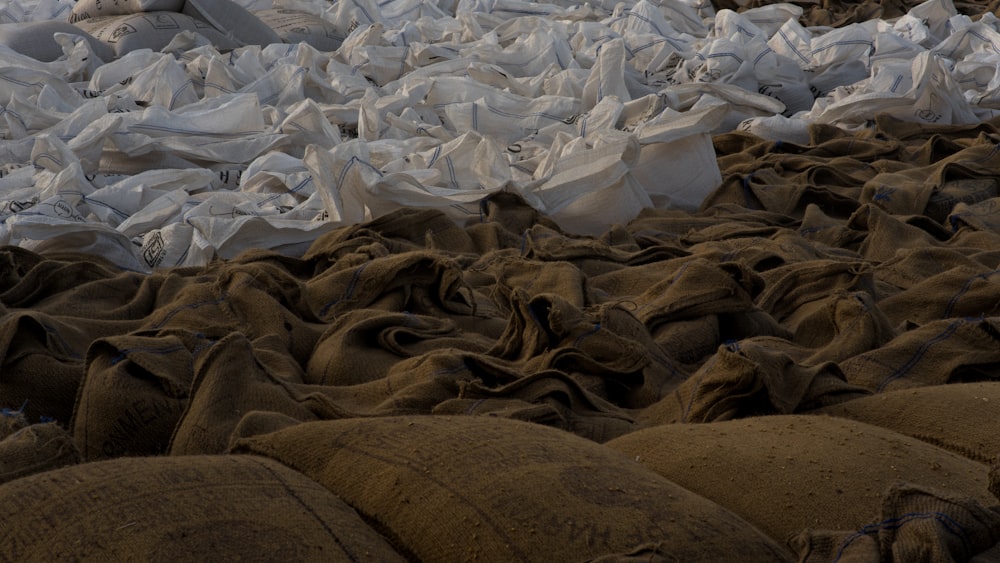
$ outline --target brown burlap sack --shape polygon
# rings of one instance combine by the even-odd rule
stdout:
[[[593,303],[598,299],[592,293],[586,276],[578,267],[568,262],[560,261],[544,261],[530,260],[512,252],[493,254],[473,265],[471,275],[465,276],[478,289],[487,291],[498,307],[505,314],[513,308],[512,302],[515,289],[531,295],[542,293],[557,293],[566,300],[581,308]]]
[[[761,274],[765,283],[765,288],[756,299],[757,305],[787,327],[794,331],[798,325],[796,313],[800,308],[813,302],[827,298],[832,293],[838,291],[865,291],[875,294],[871,267],[860,261],[808,260],[778,267]]]
[[[795,316],[795,329],[794,340],[797,344],[814,350],[813,354],[803,361],[810,365],[826,362],[837,362],[878,348],[897,336],[897,332],[870,292],[864,291],[853,292],[836,291],[826,298],[814,302],[811,307],[800,307]]]
[[[988,491],[988,467],[911,437],[885,429],[845,419],[807,415],[776,415],[705,424],[670,424],[644,429],[608,442],[606,446],[636,459],[667,478],[732,510],[781,542],[807,528],[841,530],[857,529],[876,518],[884,490],[898,480],[950,490],[989,503],[992,498]]]
[[[473,311],[470,289],[464,284],[458,264],[442,255],[426,251],[413,251],[374,258],[357,252],[348,260],[337,261],[330,268],[307,281],[305,285],[305,298],[316,318],[328,321],[349,310],[361,308],[370,308],[445,316],[449,314],[471,315]],[[309,253],[317,252],[315,243]]]
[[[938,385],[886,392],[817,409],[813,413],[852,419],[892,430],[927,442],[980,462],[988,463],[1000,454],[1000,423],[995,414],[1000,403],[1000,382],[979,382],[973,383]]]
[[[963,270],[976,269],[982,269],[996,264],[984,264],[973,257],[965,254],[955,248],[939,247],[925,247],[899,250],[893,258],[875,265],[875,277],[897,289],[889,295],[881,295],[882,299],[886,299],[900,292],[904,291],[924,282],[928,277],[955,269]]]
[[[18,428],[12,432],[0,431],[0,484],[29,475],[78,463],[80,459],[80,455],[69,433],[55,422],[28,425],[26,420],[21,416],[4,413],[0,416],[0,422],[9,429]],[[20,417],[24,424],[14,424],[6,426]]]
[[[632,299],[636,307],[634,313],[650,330],[654,330],[662,323],[696,318],[711,314],[722,314],[745,313],[757,310],[752,300],[764,286],[758,274],[738,263],[714,264],[708,261],[695,258],[687,260],[673,271],[665,267],[660,281]]]
[[[602,446],[558,430],[519,421],[481,417],[416,416],[303,423],[274,433],[240,439],[234,451],[271,456],[317,480],[351,505],[397,546],[421,560],[572,561],[626,551],[651,542],[666,541],[675,557],[685,561],[717,561],[738,558],[744,561],[787,561],[786,552],[741,519]]]
[[[869,394],[867,390],[847,383],[837,365],[829,362],[812,365],[802,361],[808,352],[783,339],[760,337],[723,345],[694,373],[674,390],[639,413],[638,420],[642,426],[655,426],[660,424],[711,422],[768,414],[790,414],[810,410],[822,405],[837,403]]]
[[[997,314],[1000,303],[998,296],[1000,289],[1000,271],[977,264],[972,267],[957,267],[946,270],[924,271],[924,279],[903,291],[880,301],[879,307],[894,324],[899,324],[907,321],[922,324],[935,320],[959,317],[971,317],[992,316]]]
[[[876,206],[869,204],[861,207],[848,219],[848,226],[852,229],[865,232],[865,237],[859,246],[858,251],[865,259],[877,262],[891,259],[902,250],[911,249],[921,249],[944,245],[944,243],[925,229],[907,223],[902,216],[891,215]]]
[[[31,421],[46,417],[65,423],[69,422],[73,409],[73,403],[84,372],[84,357],[90,336],[76,326],[44,313],[27,310],[9,312],[0,319],[0,408],[21,409]]]
[[[400,561],[404,560],[348,506],[320,485],[272,460],[251,456],[185,456],[177,457],[129,458],[90,463],[42,473],[0,485],[0,500],[4,507],[4,541],[0,542],[0,559],[29,561],[96,560],[203,561],[206,557],[218,560],[365,561]]]
[[[220,454],[225,452],[233,431],[246,413],[256,410],[283,414],[300,421],[314,420],[318,417],[308,407],[308,402],[294,399],[287,387],[302,383],[302,369],[287,352],[278,337],[263,337],[252,342],[240,333],[232,333],[213,345],[211,349],[196,359],[189,399],[170,440],[169,454],[176,455]]]
[[[193,377],[193,361],[196,353],[212,344],[203,334],[183,331],[164,331],[150,336],[128,335],[97,340],[92,345],[88,354],[86,375],[80,387],[72,422],[73,435],[85,459],[92,460],[129,455],[147,455],[165,452],[171,435],[185,407]]]
[[[516,289],[512,297],[513,313],[509,319],[507,328],[488,354],[515,363],[527,374],[550,369],[558,370],[569,374],[595,393],[625,408],[642,408],[660,399],[666,391],[678,385],[684,378],[682,372],[649,335],[643,323],[623,307],[606,306],[593,313],[583,311],[557,294],[539,294],[531,298],[522,290]]]
[[[998,507],[988,508],[975,498],[900,483],[892,486],[887,492],[875,519],[862,527],[845,531],[807,530],[790,542],[798,550],[801,563],[820,563],[834,561],[846,563],[867,563],[873,561],[888,563],[927,563],[943,561],[970,561],[981,563],[996,561],[997,550],[995,546],[1000,545],[1000,511]]]
[[[485,352],[494,342],[475,333],[462,332],[452,320],[403,312],[392,312],[370,309],[360,309],[341,314],[330,323],[307,360],[305,381],[313,384],[341,386],[370,382],[383,378],[397,362],[440,348],[452,348],[475,352]]]
[[[19,478],[27,475],[80,462],[80,455],[68,432],[55,422],[31,423],[23,411],[5,408],[0,411],[0,483]]]
[[[1000,318],[956,318],[932,321],[904,332],[880,348],[846,359],[839,364],[849,382],[880,393],[888,390],[958,382],[996,379],[995,367],[1000,361],[1000,348],[997,344],[1000,337]]]
[[[212,285],[212,294],[219,296],[217,311],[226,315],[219,320],[228,320],[232,323],[220,335],[235,331],[242,332],[252,339],[267,336],[279,339],[291,355],[303,366],[309,361],[320,337],[326,327],[315,318],[305,301],[303,291],[306,266],[293,259],[280,259],[270,252],[250,251],[229,262],[218,263],[208,271],[215,276]],[[176,322],[172,317],[169,324]]]

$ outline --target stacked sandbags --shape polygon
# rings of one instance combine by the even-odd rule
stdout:
[[[221,560],[370,561],[403,561],[402,557],[350,507],[314,481],[269,459],[249,456],[200,456],[192,457],[137,457],[90,463],[42,473],[0,485],[0,502],[4,507],[4,538],[0,545],[0,560],[44,561],[93,559],[196,561],[206,558]]]
[[[786,541],[806,530],[858,530],[877,520],[887,489],[901,481],[922,488],[939,490],[989,506],[997,503],[989,489],[989,467],[903,434],[851,420],[815,415],[775,415],[704,424],[670,424],[644,429],[608,442],[605,446],[623,453],[678,484],[716,502],[753,523],[778,541]],[[993,524],[989,533],[1000,534]]]
[[[269,456],[316,480],[354,508],[397,546],[421,561],[445,561],[483,559],[495,561],[578,561],[631,550],[662,542],[673,556],[685,561],[721,561],[738,555],[742,561],[784,561],[790,554],[739,517],[607,448],[561,431],[519,421],[481,417],[408,416],[303,423],[261,435],[247,435],[269,425],[251,421],[240,429],[246,437],[237,441],[234,452]]]
[[[82,0],[75,5],[70,18],[71,22],[109,46],[117,57],[139,49],[161,50],[173,41],[178,33],[186,31],[202,35],[219,51],[228,51],[247,44],[264,45],[281,42],[280,38],[267,26],[240,5],[230,0],[134,0],[112,3],[93,0]]]
[[[286,43],[294,44],[304,42],[321,51],[335,51],[340,47],[346,36],[337,30],[330,22],[315,14],[284,8],[271,9],[254,11],[253,14],[269,27]]]

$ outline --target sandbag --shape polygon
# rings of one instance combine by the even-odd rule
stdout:
[[[240,45],[258,45],[264,47],[271,44],[282,42],[281,37],[267,25],[242,6],[231,0],[186,0],[182,12],[198,20],[207,22],[228,39]]]
[[[238,439],[233,451],[272,457],[314,478],[358,510],[377,529],[419,560],[444,561],[479,559],[494,561],[574,561],[633,549],[649,542],[666,541],[675,557],[685,561],[719,561],[737,557],[743,561],[787,561],[786,552],[741,519],[602,446],[558,430],[519,421],[481,417],[411,416],[312,422],[295,425],[272,433]]]
[[[989,503],[994,500],[988,489],[988,467],[914,438],[856,421],[811,415],[776,415],[702,424],[670,424],[644,429],[608,442],[606,446],[633,458],[669,479],[737,513],[780,542],[807,529],[854,530],[872,521],[878,514],[883,493],[897,480],[948,490]]]
[[[111,1],[103,0],[77,0],[73,7],[69,20],[72,23],[97,17],[144,13],[157,11],[180,12],[186,0],[115,0]]]
[[[114,59],[114,53],[108,46],[84,31],[80,28],[69,23],[58,21],[37,21],[33,22],[7,23],[0,25],[0,44],[5,45],[17,52],[43,62],[50,62],[64,56],[63,48],[54,38],[54,34],[63,33],[81,36],[88,42],[91,48],[98,57],[106,62]]]
[[[892,391],[852,400],[811,411],[813,413],[850,419],[892,430],[927,442],[982,463],[989,463],[1000,454],[1000,421],[996,417],[1000,396],[1000,382],[976,382],[938,385]]]
[[[337,50],[345,38],[333,25],[320,17],[309,13],[296,10],[284,9],[269,9],[252,12],[256,17],[269,27],[286,43],[297,43],[304,42],[321,51],[329,52]]]
[[[148,560],[199,561],[208,556],[221,560],[403,561],[401,557],[348,506],[315,482],[271,460],[252,456],[180,456],[176,457],[130,458],[91,463],[42,473],[0,485],[0,500],[4,507],[4,541],[0,543],[0,558],[7,560]]]
[[[115,16],[104,16],[78,20],[75,24],[82,29],[110,47],[118,58],[137,49],[148,49],[159,51],[168,45],[179,32],[190,31],[203,35],[220,51],[233,50],[241,44],[221,33],[205,21],[184,14],[164,11],[157,11]]]

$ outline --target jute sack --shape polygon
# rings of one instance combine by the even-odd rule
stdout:
[[[216,560],[367,561],[402,561],[401,557],[346,504],[314,481],[269,459],[250,456],[181,456],[173,457],[128,458],[91,463],[45,472],[0,485],[0,500],[4,507],[4,541],[0,543],[0,559],[25,561],[92,560],[202,561],[207,557]]]
[[[989,266],[977,264],[966,267],[957,266],[944,270],[937,270],[918,272],[923,277],[921,281],[899,293],[888,297],[879,302],[880,309],[897,325],[907,321],[923,324],[934,320],[959,317],[975,317],[994,314],[997,307],[997,294],[1000,289],[1000,272]]]
[[[927,442],[982,463],[988,463],[1000,454],[1000,420],[996,415],[1000,399],[1000,381],[939,385],[892,391],[852,400],[818,409],[811,413],[851,419],[892,430]]]
[[[574,561],[625,551],[655,541],[668,541],[673,556],[684,561],[783,561],[789,558],[785,551],[740,518],[602,446],[567,433],[531,423],[485,417],[410,416],[313,422],[295,425],[272,433],[237,440],[234,451],[273,457],[317,480],[353,507],[400,550],[424,561],[486,560],[491,561]]]
[[[644,429],[607,442],[606,446],[634,458],[669,479],[724,506],[753,523],[776,540],[783,541],[807,528],[841,530],[857,529],[876,518],[884,491],[897,480],[949,490],[989,503],[988,467],[908,436],[855,421],[809,415],[774,415],[714,423],[665,425]]]
[[[446,348],[462,349],[471,352],[485,352],[493,342],[473,333],[464,335],[451,320],[402,312],[390,312],[365,308],[347,312],[335,318],[321,337],[306,362],[307,381],[318,384],[343,386],[369,382],[384,378],[392,366],[404,359],[418,356],[435,349]]]
[[[195,361],[190,397],[170,439],[169,454],[174,455],[220,454],[225,452],[233,431],[246,413],[256,410],[283,414],[299,421],[315,420],[317,416],[308,408],[308,401],[296,399],[290,387],[302,381],[302,369],[285,350],[278,337],[270,336],[251,341],[243,334],[234,332],[221,339]]]
[[[55,422],[51,422],[29,425],[22,417],[10,416],[4,413],[0,417],[3,424],[0,428],[0,484],[29,475],[46,471],[68,465],[77,464],[80,460],[80,455],[69,433]],[[8,435],[3,427],[19,427]],[[23,424],[9,425],[18,418],[22,418]]]
[[[1000,318],[994,317],[977,318],[973,317],[936,320],[904,332],[879,348],[844,360],[839,365],[850,383],[865,387],[879,393],[889,390],[996,378],[993,366],[1000,362],[1000,349],[997,345],[997,335],[1000,330]]]
[[[84,357],[88,336],[84,331],[53,316],[29,310],[6,313],[0,321],[0,408],[20,409],[33,421],[45,416],[67,424],[72,415],[74,399],[84,372]]]
[[[694,373],[655,403],[642,410],[638,418],[644,426],[678,423],[703,423],[770,414],[793,414],[869,394],[866,389],[847,383],[837,365],[831,362],[812,365],[802,362],[803,350],[784,339],[769,337],[758,337],[723,345]]]
[[[931,489],[917,487],[904,483],[897,483],[890,488],[881,504],[879,513],[871,522],[860,528],[841,531],[823,530],[807,530],[789,542],[798,550],[801,563],[822,563],[833,561],[844,563],[867,563],[873,561],[904,563],[950,561],[969,561],[973,563],[987,563],[995,561],[1000,553],[1000,509],[996,506],[986,506],[976,499]]]
[[[85,459],[92,460],[129,455],[151,455],[165,452],[172,432],[185,408],[193,375],[193,350],[208,343],[204,336],[177,330],[175,333],[148,336],[128,335],[96,340],[89,350],[86,374],[80,387],[72,420],[72,431]]]

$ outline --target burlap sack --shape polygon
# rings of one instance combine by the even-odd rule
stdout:
[[[1000,454],[1000,423],[995,415],[1000,398],[1000,382],[981,382],[974,383],[939,385],[893,391],[852,400],[818,409],[811,413],[847,418],[889,429],[927,442],[982,463],[988,463]]]
[[[0,408],[19,409],[32,421],[47,417],[67,424],[73,412],[73,403],[84,372],[84,356],[89,339],[87,334],[77,327],[44,313],[25,310],[7,313],[0,320]]]
[[[220,335],[235,331],[242,332],[252,339],[268,336],[278,339],[293,358],[303,366],[309,361],[326,326],[315,318],[304,299],[305,266],[293,258],[284,259],[271,252],[251,251],[206,270],[214,277],[210,286],[212,294],[218,296],[217,310],[225,316],[215,321],[228,321],[229,326]]]
[[[872,270],[868,265],[860,261],[809,260],[776,267],[761,274],[765,283],[765,288],[756,299],[757,305],[793,331],[797,328],[799,309],[813,302],[825,299],[832,293],[838,291],[867,291],[874,294]]]
[[[836,291],[824,299],[817,300],[808,307],[802,307],[796,312],[794,342],[815,351],[805,362],[812,365],[828,362],[838,362],[878,348],[897,336],[897,332],[869,291]]]
[[[290,357],[277,337],[263,337],[251,342],[245,335],[237,332],[226,336],[197,358],[194,365],[194,375],[189,398],[170,439],[169,454],[176,455],[219,454],[225,452],[233,431],[246,413],[256,410],[283,414],[300,421],[314,420],[318,417],[308,408],[308,402],[297,400],[290,394],[288,388],[302,382],[302,369],[294,359]]]
[[[472,299],[469,288],[464,284],[458,264],[446,257],[429,251],[414,251],[377,257],[352,254],[351,259],[337,261],[332,267],[308,280],[305,285],[305,298],[316,318],[328,321],[349,310],[361,308],[370,308],[445,316],[452,314],[467,316],[473,314]],[[314,259],[318,250],[315,243],[306,258]]]
[[[485,352],[491,342],[474,334],[464,335],[450,320],[401,312],[390,312],[368,309],[360,309],[340,315],[327,328],[309,357],[306,366],[306,381],[310,383],[341,386],[369,382],[385,377],[391,367],[403,359],[417,356],[437,348],[455,348],[475,352]]]
[[[997,346],[998,321],[997,317],[981,318],[959,318],[936,320],[904,332],[880,348],[846,359],[839,364],[849,382],[879,392],[896,389],[960,382],[995,379],[994,367],[1000,360],[1000,350]]]
[[[959,317],[976,317],[995,314],[997,310],[997,292],[1000,287],[1000,272],[992,268],[976,264],[971,264],[966,267],[956,267],[945,270],[923,271],[923,280],[879,302],[880,309],[897,325],[906,322],[922,324],[935,320]]]
[[[85,459],[92,460],[129,455],[151,455],[165,452],[172,432],[185,408],[193,376],[194,351],[209,344],[204,335],[182,331],[169,332],[149,336],[129,335],[96,340],[89,350],[86,375],[80,387],[72,422],[73,435]]]
[[[854,530],[876,518],[884,491],[897,480],[949,490],[988,503],[993,500],[988,490],[988,467],[911,437],[851,420],[809,415],[777,415],[706,424],[673,424],[644,429],[608,442],[606,446],[634,458],[667,478],[734,511],[780,542],[806,529]]]
[[[834,561],[849,563],[866,563],[872,561],[896,563],[947,561],[971,561],[977,563],[996,561],[997,547],[1000,543],[1000,510],[996,507],[989,508],[975,498],[900,483],[892,486],[885,495],[878,514],[871,522],[860,528],[843,531],[807,530],[789,542],[798,550],[801,563],[816,563]]]
[[[0,484],[26,476],[78,463],[80,459],[80,454],[68,432],[56,423],[52,422],[29,425],[25,420],[24,425],[8,434],[0,430]],[[3,413],[0,417],[3,423],[9,423],[10,419],[15,417]]]
[[[568,373],[598,395],[610,399],[624,408],[642,408],[660,399],[665,391],[679,384],[684,378],[682,372],[649,335],[643,324],[624,308],[615,306],[602,307],[597,314],[587,313],[555,294],[541,293],[531,298],[522,289],[514,289],[512,304],[514,309],[504,333],[488,353],[493,356],[515,362],[528,374],[551,368]]]
[[[769,414],[791,414],[810,410],[822,405],[837,403],[867,395],[870,391],[846,382],[838,366],[830,362],[810,364],[802,360],[809,353],[784,339],[759,337],[722,345],[699,369],[656,403],[644,408],[637,417],[642,426],[654,426],[664,424],[713,422]]]
[[[177,457],[131,458],[90,463],[30,476],[0,486],[0,500],[4,507],[4,541],[0,543],[0,559],[25,561],[92,560],[200,561],[207,557],[218,560],[370,561],[400,561],[404,560],[348,506],[317,483],[269,459],[250,456],[185,456]]]
[[[518,421],[480,417],[417,416],[304,423],[270,434],[239,439],[234,451],[271,456],[317,480],[347,502],[397,546],[421,560],[574,561],[629,550],[654,541],[667,541],[674,556],[685,561],[718,561],[737,557],[745,561],[787,561],[787,553],[737,517],[601,446],[557,430]]]

